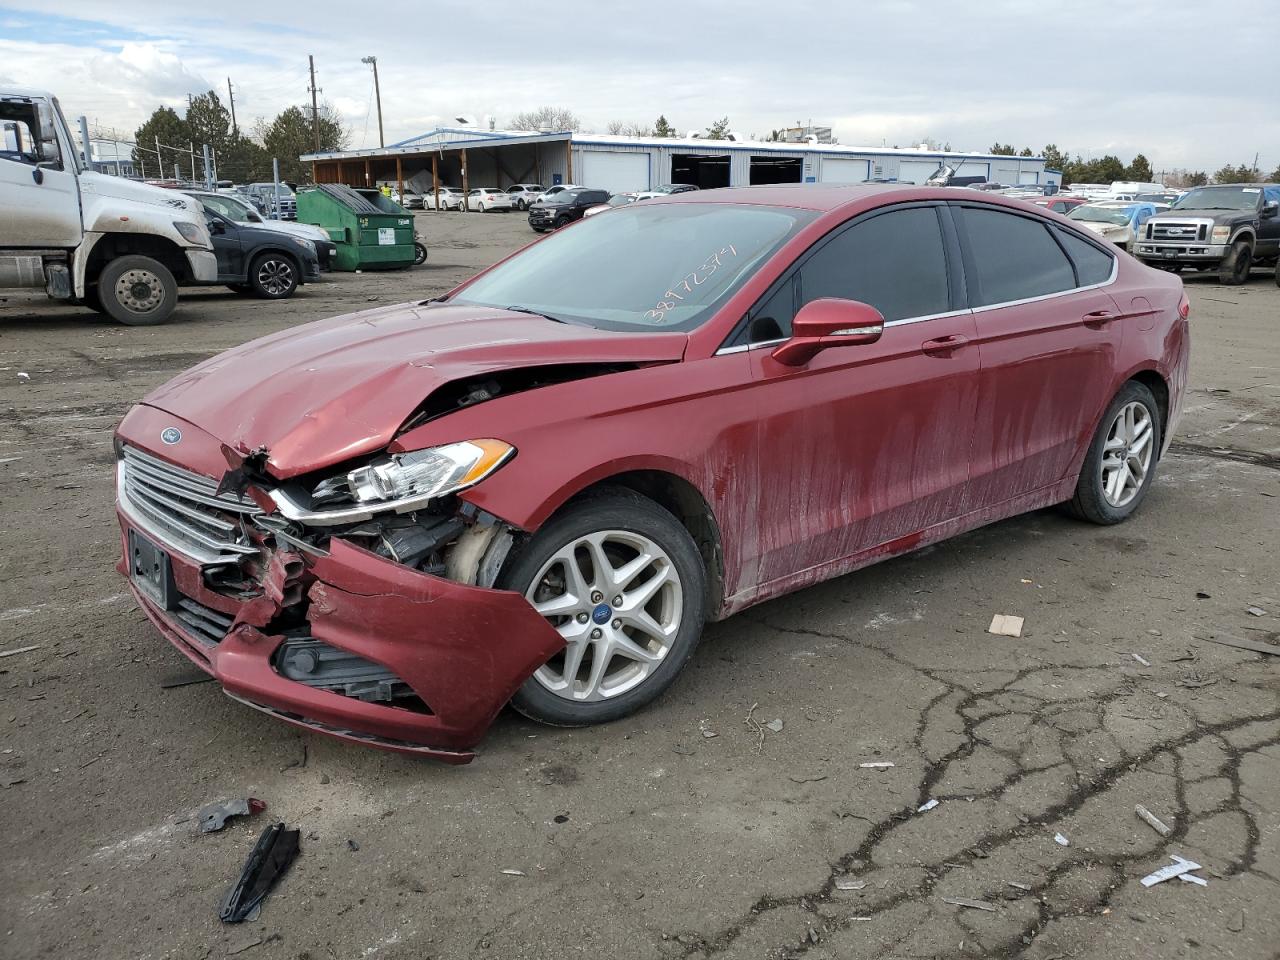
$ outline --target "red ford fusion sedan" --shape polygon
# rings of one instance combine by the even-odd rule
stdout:
[[[1060,503],[1086,522],[1122,522],[1146,497],[1182,408],[1189,357],[1188,302],[1177,277],[1148,268],[1062,218],[1001,197],[910,186],[833,187],[804,185],[693,192],[618,209],[540,240],[440,297],[326,320],[266,337],[214,357],[152,392],[125,417],[116,435],[122,573],[158,630],[237,700],[287,722],[372,746],[464,763],[504,704],[551,725],[592,724],[632,713],[668,687],[694,652],[704,625],[762,601],[1008,516]]]

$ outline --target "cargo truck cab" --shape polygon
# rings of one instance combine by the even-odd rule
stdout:
[[[149,325],[166,322],[177,304],[178,285],[215,282],[219,271],[201,205],[181,194],[86,169],[55,97],[47,92],[0,87],[0,211],[0,288],[43,288],[51,298],[81,303],[128,325]]]

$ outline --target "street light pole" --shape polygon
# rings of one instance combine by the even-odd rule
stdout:
[[[380,98],[380,90],[376,56],[369,56],[362,58],[361,62],[372,66],[375,86],[375,95],[377,107],[380,147],[385,147],[385,141],[383,131],[383,123]]]

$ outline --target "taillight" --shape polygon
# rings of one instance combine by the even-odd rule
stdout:
[[[1190,311],[1190,303],[1188,297],[1184,291],[1179,301],[1178,310],[1179,318],[1185,321],[1188,320]]]

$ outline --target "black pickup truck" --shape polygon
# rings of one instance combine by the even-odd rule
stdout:
[[[1280,185],[1249,183],[1214,185],[1194,188],[1174,204],[1173,208],[1148,219],[1134,245],[1133,254],[1147,264],[1176,272],[1187,265],[1202,271],[1217,269],[1222,284],[1235,285],[1246,283],[1252,267],[1276,264],[1280,259]]]

